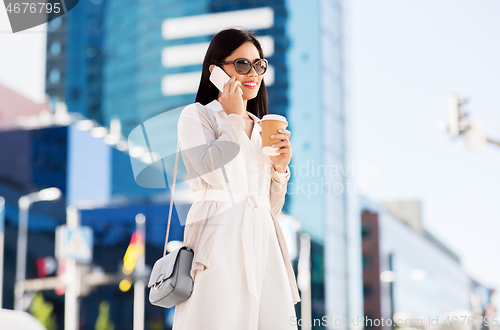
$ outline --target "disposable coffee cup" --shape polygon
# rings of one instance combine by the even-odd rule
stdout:
[[[288,126],[288,122],[284,116],[274,114],[270,114],[265,116],[261,119],[262,131],[262,152],[267,155],[274,156],[280,155],[277,151],[280,148],[271,147],[271,145],[281,141],[281,139],[272,139],[270,136],[274,134],[280,134],[277,129],[284,129]]]

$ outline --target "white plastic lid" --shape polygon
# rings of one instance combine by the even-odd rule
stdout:
[[[274,114],[269,114],[262,117],[261,121],[266,120],[277,120],[282,121],[288,123],[285,117],[280,115]]]

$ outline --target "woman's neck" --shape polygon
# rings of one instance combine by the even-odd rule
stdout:
[[[247,112],[247,100],[243,100],[244,104],[245,114],[246,116],[243,118],[248,119],[249,119],[253,121],[253,120],[249,115]]]
[[[247,116],[243,118],[253,120],[248,114],[247,111],[247,100],[243,100],[244,104],[245,114]]]

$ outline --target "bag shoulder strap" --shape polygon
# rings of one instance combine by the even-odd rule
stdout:
[[[166,255],[169,232],[170,227],[172,210],[173,206],[173,199],[174,195],[177,172],[179,153],[180,142],[178,141],[177,145],[176,154],[176,158],[174,171],[174,175],[172,184],[171,195],[171,200],[170,204],[168,221],[165,241],[163,255],[164,256]],[[207,184],[204,195],[203,200],[198,212],[197,218],[195,222],[195,226],[192,233],[189,243],[188,242],[187,246],[189,250],[191,248],[191,244],[199,217],[202,209],[204,205],[206,194],[211,184]]]

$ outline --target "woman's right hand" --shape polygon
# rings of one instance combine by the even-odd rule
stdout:
[[[218,99],[227,114],[235,113],[243,117],[245,110],[243,99],[242,97],[243,93],[241,89],[241,85],[240,81],[236,80],[235,76],[232,76],[228,82],[224,86],[222,96]]]

